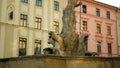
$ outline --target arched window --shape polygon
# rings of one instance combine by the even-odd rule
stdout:
[[[8,22],[12,23],[9,21],[14,19],[14,9],[15,11],[14,5],[8,5],[7,12],[7,18]]]
[[[13,20],[13,12],[12,10],[9,14],[9,19],[12,20]]]

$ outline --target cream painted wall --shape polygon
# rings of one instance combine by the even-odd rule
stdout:
[[[28,9],[29,14],[27,15],[29,15],[28,19],[29,17],[28,21],[29,25],[28,23],[29,27],[34,27],[34,17],[35,19],[34,14],[34,7],[35,3],[34,5],[35,1],[33,0],[29,0],[31,5],[29,5],[29,11]]]
[[[1,3],[2,6],[1,11],[1,18],[0,22],[2,22],[6,23],[6,12],[7,8],[6,10],[7,6],[7,0],[2,0]],[[6,7],[6,8],[5,9],[5,7]]]
[[[14,36],[13,32],[14,28],[11,24],[11,26],[7,25],[5,27],[5,35],[4,39],[5,37],[4,42],[5,40],[4,45],[4,57],[11,57],[12,56],[13,44],[13,34]]]
[[[5,26],[2,24],[0,24],[0,58],[3,58],[4,56],[4,41],[5,43],[4,39],[5,40],[4,36],[5,38]],[[0,21],[0,23],[1,23],[1,22]]]
[[[33,55],[34,53],[33,54],[34,49],[31,48],[34,48],[34,41],[35,41],[33,37],[33,31],[31,30],[29,30],[29,35],[28,33],[29,36],[27,42],[27,55]]]
[[[2,32],[1,28],[2,30],[1,23],[2,22],[0,22],[0,48],[1,46],[0,51],[0,55],[3,55],[3,49],[4,47],[2,45],[2,33],[1,32]],[[2,0],[0,3],[0,21],[1,21],[1,16],[2,4]],[[1,59],[3,57],[1,56],[0,56]]]
[[[15,25],[19,25],[20,15],[20,11],[21,13],[20,8],[20,0],[14,0],[15,2],[14,6],[15,4],[14,8],[15,6],[14,15],[14,23]]]
[[[12,55],[13,57],[17,57],[18,55],[18,38],[19,40],[18,36],[18,32],[19,28],[16,26],[14,27],[13,36],[13,46]]]
[[[2,4],[2,0],[0,3],[0,22],[1,20],[1,16]]]
[[[49,7],[50,9],[49,8],[50,13],[49,11],[50,16],[49,14],[50,24],[49,28],[51,32],[53,30],[52,25],[53,27],[53,17],[54,9],[53,11],[54,7]],[[53,6],[54,0],[51,0],[50,2],[50,6]]]

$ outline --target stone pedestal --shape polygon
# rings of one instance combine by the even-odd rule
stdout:
[[[120,57],[88,57],[72,56],[62,56],[46,55],[42,55],[38,56],[32,56],[20,57],[12,58],[0,59],[0,68],[120,68]]]

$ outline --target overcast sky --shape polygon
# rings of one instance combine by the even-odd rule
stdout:
[[[97,1],[105,3],[111,5],[118,7],[120,7],[120,0],[95,0]]]

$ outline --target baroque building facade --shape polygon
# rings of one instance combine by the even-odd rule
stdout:
[[[47,47],[51,47],[50,43],[49,45],[48,42],[48,33],[49,31],[53,31],[57,33],[60,33],[62,29],[62,4],[61,0],[1,0],[0,5],[0,58],[13,57],[23,56],[30,55],[39,54],[43,54],[43,49]]]
[[[90,52],[92,53],[96,52],[97,53],[101,56],[116,56],[118,55],[117,42],[117,34],[116,29],[117,31],[116,26],[117,28],[116,24],[116,21],[117,7],[116,7],[103,3],[93,0],[78,0],[78,4],[76,4],[75,12],[76,18],[76,33],[83,35],[87,35],[89,36],[85,46],[86,52]],[[68,0],[64,0],[63,3],[64,3],[63,8],[65,8],[67,4]]]

